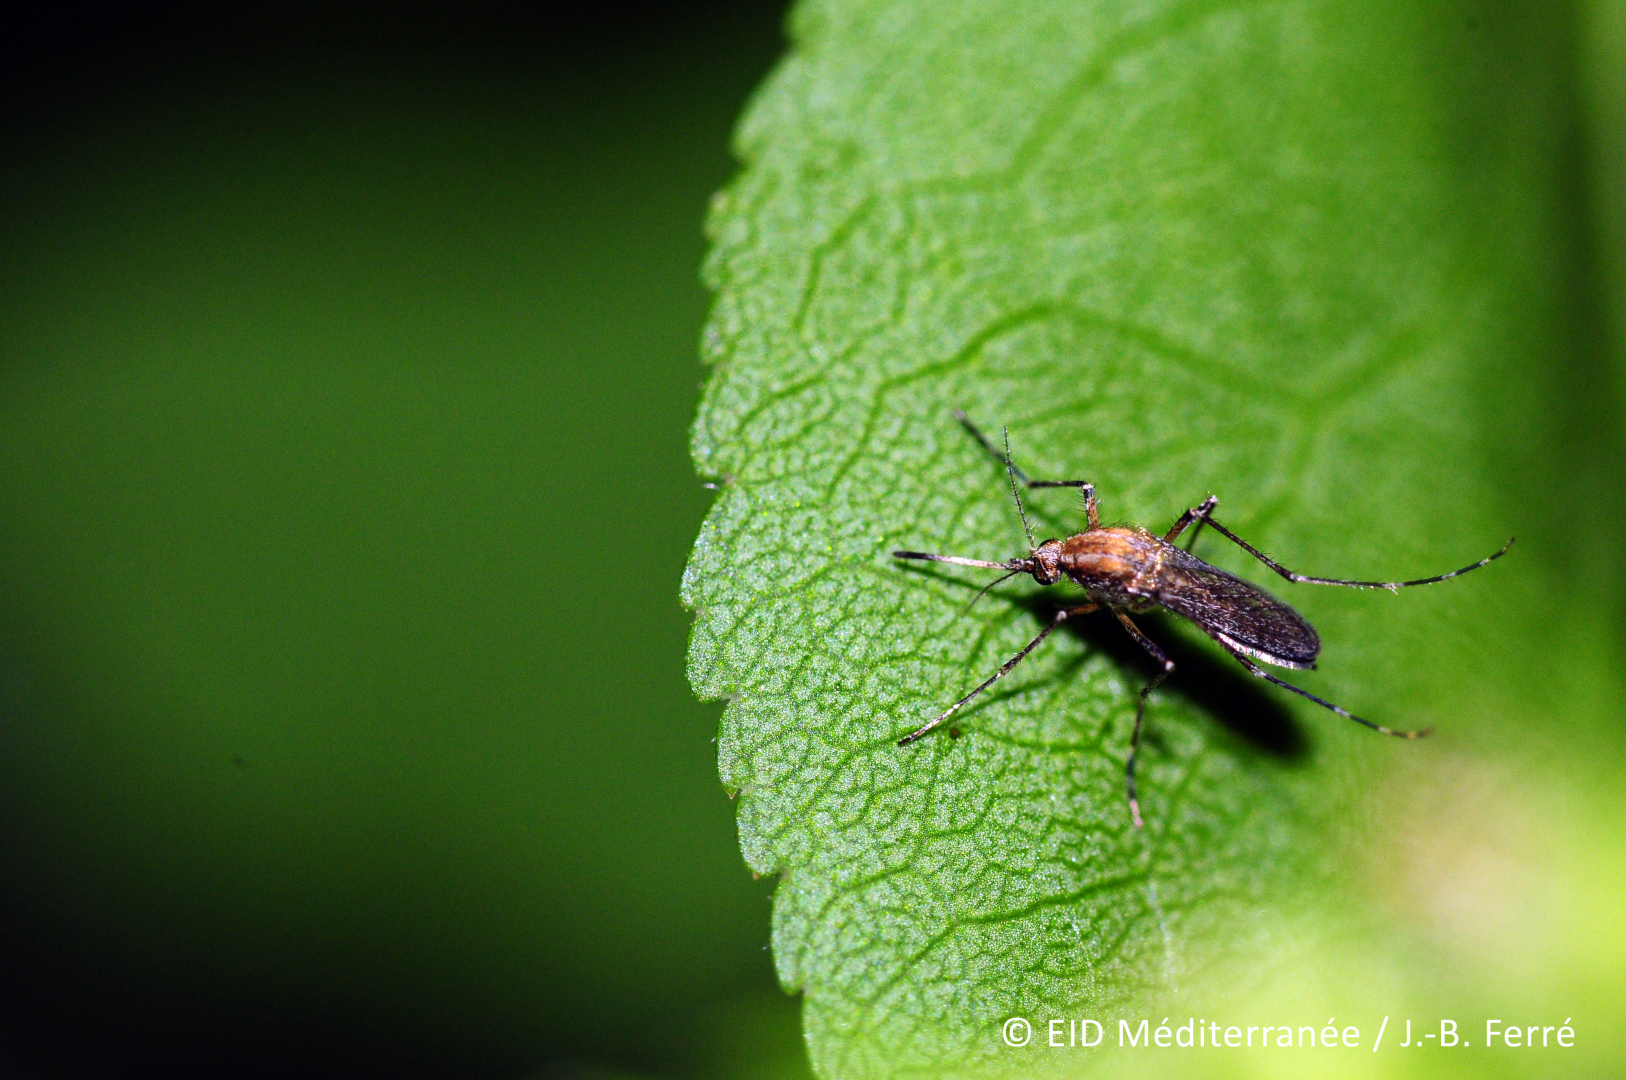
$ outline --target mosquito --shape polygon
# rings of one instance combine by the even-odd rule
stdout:
[[[1101,526],[1094,484],[1081,480],[1034,480],[1014,465],[1006,431],[1003,453],[958,409],[954,418],[1004,467],[1029,547],[1029,556],[1002,562],[912,551],[893,551],[893,557],[1007,571],[987,588],[1018,574],[1029,573],[1041,587],[1068,578],[1084,589],[1088,603],[1059,610],[1037,636],[981,684],[918,729],[899,740],[900,747],[922,738],[1016,667],[1065,620],[1106,608],[1162,668],[1140,692],[1126,767],[1126,793],[1134,827],[1143,827],[1136,789],[1135,766],[1148,695],[1173,673],[1175,665],[1132,621],[1129,614],[1160,607],[1192,621],[1254,675],[1380,733],[1410,740],[1427,735],[1430,729],[1396,730],[1363,718],[1263,670],[1255,661],[1290,669],[1313,669],[1322,644],[1314,628],[1293,608],[1251,584],[1205,562],[1174,543],[1192,525],[1191,543],[1206,524],[1289,582],[1392,591],[1444,581],[1485,566],[1510,550],[1512,537],[1497,552],[1457,571],[1401,582],[1358,581],[1307,576],[1286,569],[1220,524],[1212,516],[1219,500],[1212,495],[1184,513],[1161,538],[1137,526]],[[1083,494],[1087,529],[1064,540],[1051,538],[1037,543],[1021,499],[1021,488],[1075,488]]]

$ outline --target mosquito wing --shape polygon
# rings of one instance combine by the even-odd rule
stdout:
[[[1158,591],[1153,599],[1160,605],[1189,619],[1221,643],[1266,663],[1291,668],[1311,668],[1320,650],[1319,636],[1310,624],[1291,607],[1253,585],[1208,564],[1172,544],[1164,548]]]

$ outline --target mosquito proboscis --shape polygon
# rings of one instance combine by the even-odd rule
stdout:
[[[1290,582],[1392,591],[1445,581],[1486,565],[1506,553],[1515,541],[1511,538],[1497,552],[1455,571],[1424,578],[1391,582],[1361,581],[1308,576],[1284,568],[1213,519],[1216,496],[1186,510],[1162,537],[1135,526],[1101,526],[1094,484],[1081,480],[1033,480],[1017,467],[1010,456],[1008,431],[1003,449],[997,447],[958,409],[955,418],[1004,467],[1029,547],[1028,556],[998,561],[912,551],[894,551],[894,557],[1005,571],[1005,576],[1026,573],[1044,587],[1067,578],[1085,590],[1087,603],[1059,609],[1038,635],[983,682],[924,725],[899,740],[900,747],[923,737],[1016,667],[1065,620],[1106,608],[1162,668],[1140,692],[1125,770],[1127,800],[1135,827],[1143,826],[1136,789],[1135,766],[1148,695],[1174,671],[1174,662],[1131,621],[1130,614],[1160,607],[1192,621],[1254,675],[1380,733],[1407,739],[1423,737],[1430,730],[1397,730],[1360,717],[1262,669],[1255,661],[1290,669],[1312,669],[1322,647],[1316,631],[1296,610],[1263,590],[1200,559],[1174,543],[1190,527],[1193,539],[1207,525]],[[1036,542],[1021,499],[1021,488],[1076,488],[1084,497],[1087,529],[1070,537]]]

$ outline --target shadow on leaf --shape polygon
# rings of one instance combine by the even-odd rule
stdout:
[[[1160,611],[1135,614],[1133,618],[1177,666],[1160,691],[1183,696],[1227,728],[1263,752],[1285,761],[1299,761],[1307,754],[1308,744],[1303,732],[1282,702],[1228,658],[1216,657],[1172,629],[1172,619]],[[1143,684],[1155,675],[1159,667],[1108,611],[1102,611],[1066,622],[1061,629],[1136,674]],[[1000,598],[1031,612],[1040,628],[1051,620],[1065,598],[1045,593]]]

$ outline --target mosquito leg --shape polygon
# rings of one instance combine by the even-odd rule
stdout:
[[[963,410],[956,409],[953,414],[956,419],[977,442],[983,447],[985,451],[1004,467],[1008,467],[1012,474],[1024,485],[1031,485],[1032,481],[1023,470],[1016,466],[1007,453],[1002,451],[983,433],[976,427]]]
[[[1129,633],[1163,668],[1140,692],[1135,722],[1126,767],[1126,790],[1134,827],[1141,828],[1143,824],[1139,809],[1135,778],[1135,768],[1147,697],[1158,686],[1173,672],[1175,665],[1123,612],[1115,609],[1114,614]]]
[[[1469,572],[1484,566],[1505,554],[1515,541],[1512,537],[1496,552],[1472,564],[1447,573],[1424,578],[1397,582],[1381,582],[1334,579],[1303,575],[1286,569],[1244,541],[1209,516],[1205,521],[1219,532],[1277,573],[1290,581],[1297,582],[1363,588],[1381,588],[1396,591],[1400,588],[1440,582]]]
[[[1026,485],[1031,489],[1068,487],[1077,489],[1083,494],[1087,521],[1089,530],[1101,527],[1096,495],[1093,483],[1080,480],[1069,480],[1051,481],[1029,480]]]
[[[1003,665],[990,677],[926,724],[897,741],[899,746],[908,745],[924,736],[994,683],[1007,674],[1041,643],[1053,630],[1069,617],[1088,613],[1097,609],[1098,605],[1091,604],[1057,611],[1051,622],[1028,644]]]
[[[1040,488],[1070,487],[1080,490],[1084,497],[1087,521],[1090,529],[1099,528],[1099,513],[1093,483],[1081,480],[1046,481],[1032,479],[1023,470],[1015,466],[1007,450],[1003,452],[973,424],[963,411],[958,409],[953,412],[956,419],[986,451],[1010,471],[1011,475],[1029,489]]]
[[[1217,505],[1217,497],[1209,496],[1200,506],[1186,510],[1163,538],[1165,543],[1172,544],[1193,522],[1197,523],[1186,551],[1191,550],[1204,524],[1208,523],[1208,515]]]
[[[1306,698],[1337,714],[1383,734],[1406,739],[1417,739],[1427,735],[1433,730],[1429,728],[1414,730],[1397,730],[1369,721],[1277,677],[1265,671],[1247,657],[1225,646],[1230,653],[1252,674]]]

